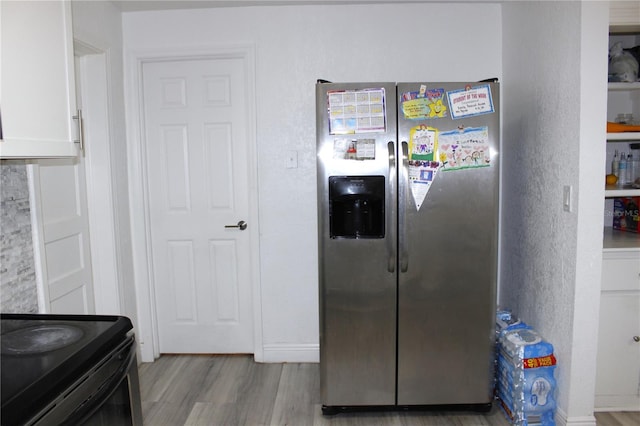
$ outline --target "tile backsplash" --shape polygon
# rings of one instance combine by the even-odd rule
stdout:
[[[26,166],[22,163],[3,160],[0,164],[0,311],[4,313],[34,313],[38,312],[36,279],[34,261],[30,211],[28,182]]]

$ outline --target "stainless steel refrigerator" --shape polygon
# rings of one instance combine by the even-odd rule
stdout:
[[[373,407],[456,406],[478,409],[490,409],[493,389],[499,198],[499,86],[496,82],[398,83],[330,83],[319,80],[316,86],[317,118],[317,154],[321,399],[324,413]]]

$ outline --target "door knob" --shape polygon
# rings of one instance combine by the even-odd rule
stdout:
[[[633,336],[633,340],[636,342],[640,342],[640,336]]]
[[[247,228],[247,224],[245,221],[241,220],[235,225],[225,225],[225,228],[239,228],[240,230],[244,230]]]

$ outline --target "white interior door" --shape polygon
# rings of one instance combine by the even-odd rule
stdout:
[[[88,208],[85,159],[84,152],[80,152],[76,158],[39,160],[28,167],[31,199],[34,248],[38,281],[40,310],[46,313],[59,314],[96,314],[96,309],[91,252],[89,215]],[[75,91],[77,108],[82,108],[82,91],[77,78]],[[75,64],[75,77],[83,77],[76,57]]]
[[[250,240],[252,220],[249,216],[249,190],[246,71],[242,60],[230,58],[164,61],[145,63],[143,67],[144,119],[153,270],[159,347],[161,353],[253,353],[253,330]],[[243,220],[248,227],[227,227],[236,225]]]
[[[37,269],[40,282],[40,309],[47,313],[60,314],[94,314],[95,310],[90,253],[89,230],[87,210],[85,174],[82,156],[76,159],[40,160],[29,168],[31,197],[34,220],[32,220]]]

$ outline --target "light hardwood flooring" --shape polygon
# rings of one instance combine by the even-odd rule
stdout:
[[[214,426],[249,426],[266,425],[285,426],[359,425],[366,426],[386,425],[421,426],[508,426],[509,422],[496,406],[488,413],[483,414],[464,412],[380,412],[339,414],[335,416],[323,416],[321,412],[319,386],[319,365],[311,363],[264,364],[254,363],[252,356],[164,355],[153,363],[145,363],[140,366],[140,380],[144,425],[149,426],[168,426],[191,425]],[[598,426],[636,426],[640,424],[640,412],[628,413],[596,413]]]

